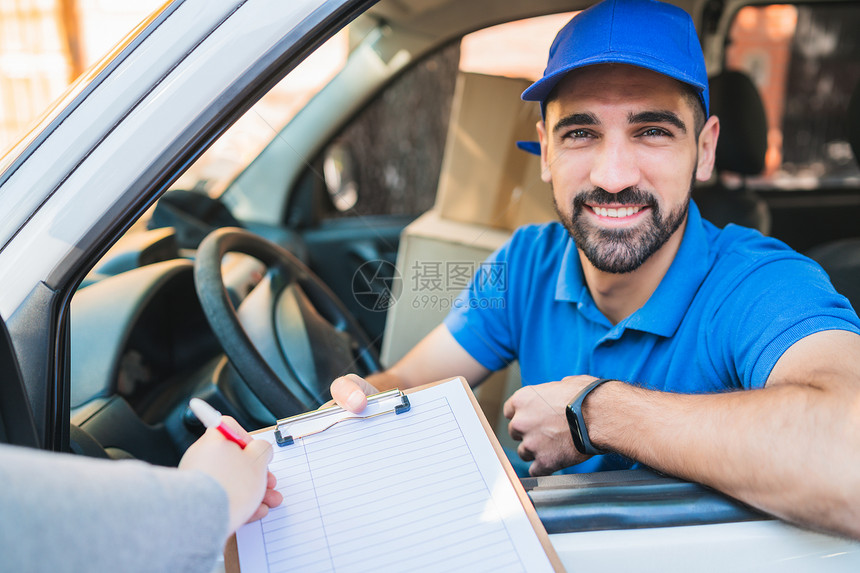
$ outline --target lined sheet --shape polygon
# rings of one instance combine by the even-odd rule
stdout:
[[[411,410],[405,414],[342,422],[320,434],[306,437],[287,447],[277,447],[270,468],[286,501],[263,519],[240,528],[237,538],[242,573],[296,571],[330,572],[413,571],[553,571],[549,561],[459,379],[410,394]],[[255,436],[275,443],[272,431]]]

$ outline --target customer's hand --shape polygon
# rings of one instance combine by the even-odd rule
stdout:
[[[243,449],[233,442],[229,441],[215,428],[208,429],[201,438],[189,447],[179,463],[179,470],[199,470],[213,477],[226,491],[229,502],[229,531],[233,534],[242,524],[264,517],[270,508],[276,507],[282,503],[284,497],[276,489],[276,478],[267,469],[274,453],[271,444],[264,440],[254,440],[232,417],[224,416],[222,420],[248,442],[247,447]]]

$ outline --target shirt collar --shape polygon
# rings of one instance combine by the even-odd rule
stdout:
[[[690,200],[687,222],[680,247],[669,269],[658,287],[643,307],[621,322],[625,328],[631,328],[667,337],[673,335],[680,324],[709,268],[710,251],[703,222],[696,203]],[[585,284],[579,255],[573,240],[569,237],[559,269],[555,296],[556,300],[580,303],[591,297]]]
[[[562,259],[556,286],[555,299],[559,301],[575,302],[580,302],[584,291],[585,282],[578,251],[572,238],[568,236]]]

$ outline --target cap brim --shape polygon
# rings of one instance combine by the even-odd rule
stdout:
[[[590,66],[604,64],[626,64],[650,70],[665,75],[692,86],[701,92],[709,86],[704,85],[694,77],[659,60],[640,55],[633,56],[624,54],[606,53],[582,60],[573,65],[564,67],[537,81],[524,91],[521,96],[524,101],[545,101],[557,84],[570,72],[577,69]]]
[[[520,149],[529,153],[540,156],[541,154],[541,150],[540,143],[535,141],[517,141],[516,146]]]

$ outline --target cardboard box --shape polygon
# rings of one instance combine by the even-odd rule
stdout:
[[[535,125],[540,119],[539,107],[532,102],[522,102],[520,95],[530,82],[525,80],[461,72],[457,82],[437,195],[436,208],[442,218],[512,231],[523,224],[545,222],[557,218],[552,204],[551,186],[540,179],[540,161],[538,156],[527,153],[515,147],[516,140],[537,140]]]
[[[397,267],[401,275],[401,289],[395,294],[396,302],[388,311],[381,357],[384,366],[391,366],[443,320],[460,290],[471,277],[455,271],[471,266],[474,270],[490,254],[508,240],[513,230],[522,225],[556,220],[550,185],[540,180],[540,158],[516,148],[515,141],[537,139],[535,125],[540,118],[538,105],[521,101],[520,95],[530,81],[461,72],[457,83],[435,207],[405,228],[399,246]],[[520,386],[519,366],[515,362],[505,370],[495,373],[477,389],[476,396],[502,444],[508,447],[516,448],[507,431],[507,422],[500,412],[504,400]]]
[[[442,219],[437,210],[431,210],[421,216],[405,228],[401,236],[396,265],[401,277],[400,288],[394,293],[395,301],[388,311],[381,355],[384,366],[389,366],[398,360],[444,319],[451,308],[453,301],[474,273],[475,267],[510,238],[510,232],[477,225]],[[470,267],[472,272],[467,275],[458,271]]]
[[[436,210],[431,210],[417,219],[404,229],[398,250],[397,265],[401,278],[399,287],[394,294],[395,303],[388,309],[381,355],[382,364],[388,368],[401,358],[427,334],[443,321],[460,290],[471,277],[458,271],[465,269],[474,269],[511,236],[509,231],[443,219]],[[517,447],[507,434],[507,421],[501,414],[502,403],[520,386],[519,368],[516,362],[503,371],[495,373],[476,389],[476,398],[503,445],[507,447]]]

